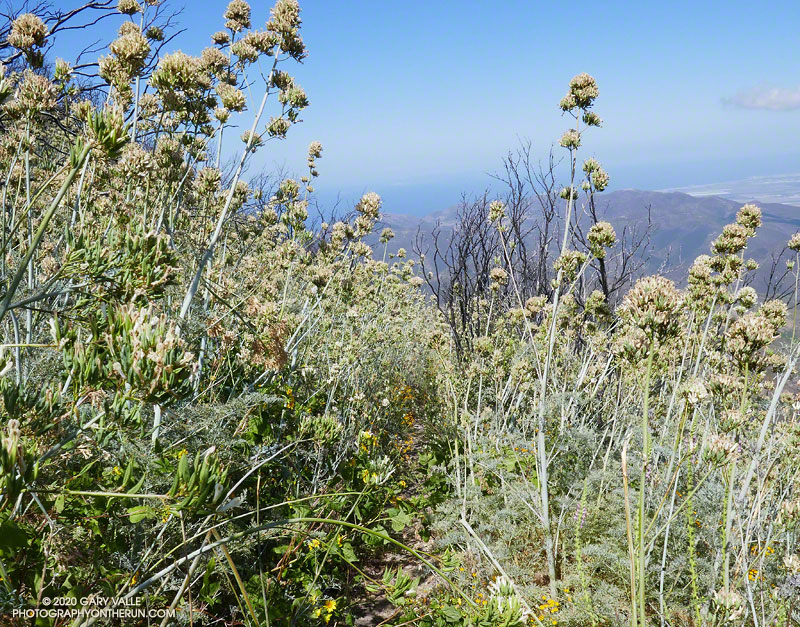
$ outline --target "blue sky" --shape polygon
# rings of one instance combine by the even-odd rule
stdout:
[[[583,157],[596,156],[610,173],[613,187],[655,189],[711,183],[723,180],[800,171],[800,75],[796,26],[800,21],[800,4],[774,2],[766,9],[753,2],[672,2],[668,3],[488,1],[360,1],[300,0],[309,55],[302,67],[288,68],[308,92],[311,105],[285,141],[257,152],[258,167],[302,169],[308,142],[319,139],[324,147],[317,188],[323,203],[340,194],[346,202],[372,189],[383,195],[387,211],[421,214],[456,203],[462,191],[475,193],[492,183],[485,173],[498,170],[501,157],[522,138],[531,139],[535,155],[543,157],[569,124],[556,107],[572,75],[585,71],[596,77],[601,91],[595,109],[605,123],[585,136]],[[225,2],[188,3],[180,22],[188,30],[176,39],[173,46],[195,54],[211,42],[207,36],[222,27]],[[253,4],[253,26],[264,26],[270,3]]]

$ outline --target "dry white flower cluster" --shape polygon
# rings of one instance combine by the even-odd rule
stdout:
[[[558,272],[563,273],[564,280],[573,281],[577,276],[579,271],[588,258],[586,254],[575,250],[568,250],[558,257],[554,263],[554,269]]]
[[[585,72],[574,77],[570,82],[567,94],[560,102],[559,106],[564,111],[572,111],[577,108],[584,110],[590,109],[599,94],[596,80]]]
[[[771,301],[766,303],[756,312],[748,312],[734,321],[726,333],[727,348],[734,360],[743,367],[748,367],[752,372],[763,363],[763,357],[762,351],[772,343],[778,335],[779,329],[785,324],[786,312],[786,305],[779,301]]]
[[[736,457],[739,448],[736,442],[728,436],[723,434],[710,434],[707,439],[705,452],[704,455],[706,460],[712,464],[719,465],[726,463]]]
[[[10,32],[7,39],[7,43],[11,46],[26,52],[30,52],[44,45],[48,33],[48,29],[40,17],[32,13],[26,13],[21,15],[12,22]]]
[[[586,185],[588,189],[600,192],[604,191],[607,187],[610,181],[610,178],[608,174],[602,167],[600,163],[595,158],[591,158],[584,161],[583,170],[587,177]]]
[[[590,250],[593,256],[599,259],[605,258],[606,254],[606,249],[614,246],[616,242],[616,234],[612,225],[605,221],[600,221],[591,226],[587,234],[587,240],[590,246]]]
[[[673,336],[679,331],[681,323],[681,313],[683,306],[683,298],[673,281],[661,276],[653,276],[640,279],[626,295],[620,310],[620,317],[627,324],[642,330],[650,341],[661,341]]]
[[[117,6],[117,10],[121,13],[128,15],[133,15],[142,12],[142,6],[135,0],[119,0]]]

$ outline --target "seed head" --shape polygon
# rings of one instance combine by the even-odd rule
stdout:
[[[580,133],[574,129],[570,129],[563,134],[559,142],[562,147],[572,150],[573,149],[577,149],[580,145],[581,140]]]
[[[243,0],[232,0],[223,15],[226,21],[225,27],[234,32],[238,32],[250,28],[251,24],[250,18],[251,10],[250,5]]]
[[[762,225],[762,212],[760,208],[753,204],[746,204],[739,209],[736,218],[736,223],[746,228],[751,232],[751,236],[756,232],[754,231]]]
[[[210,86],[210,78],[204,70],[201,60],[178,51],[162,58],[150,81],[160,97],[166,111],[178,111],[184,109],[189,102],[201,97]]]
[[[241,141],[247,145],[247,150],[252,152],[264,145],[264,139],[257,133],[247,130],[241,136]]]
[[[7,43],[13,47],[27,52],[31,51],[34,47],[42,47],[48,34],[48,29],[42,20],[36,15],[32,13],[26,13],[21,15],[13,21],[10,32],[7,39]]]
[[[66,61],[60,58],[56,60],[54,75],[54,79],[58,82],[65,82],[69,80],[71,75],[72,75],[73,69],[70,64]]]
[[[296,60],[302,60],[306,55],[305,47],[299,32],[301,23],[299,6],[297,0],[279,0],[271,11],[271,17],[267,24],[267,30],[275,34],[281,51],[288,54]]]
[[[561,101],[559,105],[562,111],[571,111],[577,108],[587,111],[592,106],[599,93],[595,79],[586,73],[582,73],[575,76],[570,82],[567,94]],[[598,123],[600,118],[597,118]]]
[[[776,333],[786,324],[787,314],[787,306],[783,301],[775,299],[764,303],[759,310],[759,313],[765,317],[773,326]]]
[[[214,33],[211,37],[213,43],[220,46],[224,46],[230,42],[230,34],[225,31],[219,31]]]
[[[724,225],[722,234],[712,243],[712,250],[718,254],[735,254],[741,252],[746,247],[748,238],[751,234],[750,230],[741,224],[737,223]]]
[[[595,113],[591,111],[586,111],[583,116],[583,121],[587,126],[596,127],[600,127],[602,124],[602,119]]]
[[[291,126],[291,122],[285,118],[281,117],[272,117],[268,126],[267,129],[268,134],[272,137],[285,138],[288,131]]]
[[[559,108],[563,111],[570,111],[577,106],[577,101],[574,95],[569,92],[559,103]]]
[[[606,298],[603,292],[599,290],[593,290],[592,292],[586,300],[585,305],[585,310],[587,314],[594,315],[600,317],[605,317],[610,314],[610,310],[606,301]]]
[[[542,296],[535,296],[527,299],[525,303],[525,308],[531,315],[535,315],[543,311],[546,304],[546,297]]]
[[[749,286],[747,286],[740,289],[735,296],[735,301],[743,307],[749,309],[756,303],[758,298],[755,289]]]
[[[499,267],[494,267],[490,272],[489,277],[491,281],[490,289],[497,290],[508,283],[508,273],[503,268]]]
[[[229,64],[229,59],[219,48],[211,47],[203,48],[200,58],[201,63],[203,67],[208,73],[216,75],[221,73]]]
[[[117,7],[118,11],[126,15],[133,15],[141,12],[142,8],[140,4],[135,0],[119,0]]]
[[[502,220],[505,216],[505,205],[502,201],[496,200],[491,202],[489,206],[488,221],[493,224],[498,222]]]
[[[594,224],[589,230],[587,237],[592,255],[599,259],[603,259],[606,254],[606,248],[612,248],[616,242],[616,235],[613,227],[609,222],[602,221]]]
[[[308,152],[309,158],[321,158],[322,148],[322,144],[318,141],[312,141],[309,147]]]
[[[253,63],[259,58],[259,51],[244,38],[233,43],[231,47],[231,51],[238,59],[241,64]]]
[[[230,116],[230,111],[221,107],[219,107],[214,109],[214,117],[223,124],[227,122]]]
[[[561,199],[568,200],[577,200],[578,196],[578,190],[573,186],[564,186],[560,191],[559,195]]]
[[[575,279],[578,271],[588,259],[587,255],[581,252],[572,250],[568,250],[558,257],[554,264],[554,269],[558,272],[563,272],[563,276],[567,281],[571,281]]]
[[[142,34],[138,26],[131,22],[126,22],[125,25],[130,25],[121,30],[121,36],[111,43],[109,47],[110,51],[115,55],[119,62],[121,67],[129,78],[128,82],[142,71],[150,51],[150,46],[148,41]]]
[[[595,157],[591,157],[584,161],[583,168],[583,172],[590,175],[597,170],[601,169],[601,164]]]
[[[274,47],[278,44],[278,37],[273,33],[269,31],[251,31],[244,37],[244,41],[249,45],[256,49],[260,53],[272,56]]]
[[[712,601],[712,604],[718,608],[720,612],[730,624],[736,624],[744,613],[744,600],[741,595],[731,590],[727,592],[723,590],[715,591]]]
[[[663,340],[676,335],[680,327],[679,315],[683,305],[683,297],[672,281],[661,276],[650,276],[638,280],[634,286],[626,295],[620,310],[620,317],[629,325],[640,328],[650,340]]]
[[[57,89],[54,84],[44,76],[39,75],[30,70],[26,70],[16,92],[16,98],[13,104],[13,109],[25,118],[33,118],[45,111],[50,111],[56,108]]]
[[[721,464],[731,459],[735,458],[738,452],[738,446],[736,442],[726,435],[720,434],[711,434],[706,441],[707,446],[704,457],[711,463],[716,464]]]
[[[591,181],[596,191],[600,192],[604,191],[610,182],[610,178],[607,172],[603,168],[599,168],[593,172],[591,176]]]
[[[384,244],[388,243],[392,239],[394,238],[394,233],[391,228],[386,227],[382,230],[379,241]]]
[[[196,191],[201,197],[211,197],[220,191],[221,183],[221,173],[217,168],[207,167],[199,171],[193,183]]]
[[[156,26],[149,26],[145,32],[145,36],[152,41],[160,42],[164,40],[164,33],[162,29]]]
[[[245,96],[243,92],[235,87],[225,83],[219,83],[216,88],[216,92],[223,107],[231,111],[235,111],[239,112],[245,109]]]
[[[761,364],[762,358],[760,351],[770,345],[777,336],[776,329],[768,317],[759,312],[748,312],[732,323],[726,334],[726,345],[733,358],[742,367],[748,367],[752,370]]]
[[[378,220],[381,206],[381,199],[379,195],[374,192],[369,192],[364,194],[359,202],[356,206],[356,212],[373,220]]]
[[[690,407],[695,407],[704,400],[709,397],[710,393],[701,379],[695,379],[683,386],[682,395],[686,400]]]
[[[151,172],[153,166],[152,155],[137,143],[128,143],[123,150],[117,167],[126,181],[133,181],[139,179],[146,179]]]

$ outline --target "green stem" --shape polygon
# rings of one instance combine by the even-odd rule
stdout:
[[[726,593],[730,593],[730,555],[728,550],[728,546],[732,529],[732,517],[734,484],[736,472],[736,462],[734,457],[729,461],[729,467],[726,498],[725,521],[722,541],[723,563],[723,589]],[[746,363],[745,367],[743,389],[739,412],[743,419],[747,411],[748,403],[748,391],[749,365]]]
[[[70,170],[59,191],[45,214],[33,239],[13,278],[0,306],[0,322],[9,309],[12,299],[24,275],[31,260],[43,237],[49,223],[74,180],[84,161],[88,157],[91,147],[85,146],[80,153],[76,162]]]
[[[646,575],[645,571],[646,561],[644,546],[645,524],[645,508],[646,474],[647,466],[650,454],[649,411],[650,382],[654,355],[654,345],[651,340],[648,350],[648,355],[644,385],[644,394],[642,418],[643,446],[643,456],[641,470],[638,509],[638,528],[637,532],[638,538],[638,599],[640,623],[641,627],[647,627],[647,622],[645,604],[645,583]]]
[[[730,556],[728,548],[732,524],[732,510],[734,486],[734,482],[736,470],[736,465],[735,461],[731,461],[729,465],[726,500],[725,521],[723,532],[722,544],[723,562],[723,589],[727,594],[730,590]]]
[[[793,315],[792,338],[789,346],[793,346],[796,334],[798,302],[798,283],[800,280],[800,252],[796,253],[795,265],[794,269],[795,273],[794,302]]]
[[[693,510],[692,503],[694,483],[694,473],[692,460],[688,460],[687,477],[687,495],[685,501],[687,505],[685,514],[687,527],[687,534],[689,557],[689,565],[693,607],[697,624],[701,624],[700,602],[698,586],[698,579],[696,561],[695,530],[692,518],[692,514]],[[691,431],[693,437],[694,431],[694,419]]]
[[[224,544],[247,537],[255,533],[269,529],[297,523],[315,523],[336,525],[349,528],[354,530],[386,541],[406,551],[412,555],[442,578],[471,608],[478,608],[470,596],[458,586],[440,569],[414,549],[400,542],[389,536],[356,524],[334,519],[306,517],[298,517],[271,522],[234,533],[213,543],[209,543],[193,552],[178,559],[170,565],[148,578],[126,594],[124,598],[129,599],[134,597],[139,593],[172,572],[198,555],[207,553]]]

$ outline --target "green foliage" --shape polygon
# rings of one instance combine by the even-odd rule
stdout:
[[[106,239],[90,239],[89,234],[81,233],[73,239],[69,230],[66,235],[71,251],[66,257],[62,273],[77,282],[85,282],[89,289],[86,297],[75,301],[75,315],[85,315],[87,308],[115,302],[148,302],[162,298],[167,287],[176,284],[177,257],[174,251],[170,249],[167,235],[143,231],[142,224],[126,228],[122,227],[112,228]]]
[[[156,315],[151,306],[142,308],[131,302],[125,305],[113,305],[97,316],[90,316],[88,320],[88,337],[84,337],[82,330],[72,323],[64,330],[55,319],[53,325],[54,339],[61,349],[65,369],[72,375],[72,387],[77,390],[97,389],[114,392],[114,409],[119,411],[121,403],[134,399],[148,402],[165,404],[181,398],[190,392],[189,382],[193,369],[194,356],[186,347],[165,315]]]

